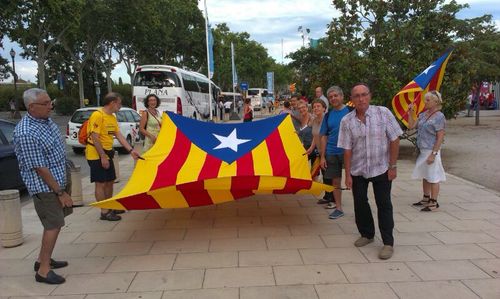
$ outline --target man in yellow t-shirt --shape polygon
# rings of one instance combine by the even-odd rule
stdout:
[[[113,161],[114,150],[113,149],[113,139],[116,138],[132,156],[135,160],[139,157],[139,153],[129,144],[119,130],[118,122],[113,114],[121,109],[121,95],[117,93],[111,92],[106,95],[103,100],[103,108],[96,111],[90,116],[87,129],[89,137],[85,152],[87,161],[90,167],[90,180],[95,183],[95,197],[98,202],[112,197],[114,180],[116,179]],[[101,209],[101,220],[115,221],[122,220],[115,210]]]

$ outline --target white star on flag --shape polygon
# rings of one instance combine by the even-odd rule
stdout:
[[[431,69],[435,67],[435,65],[430,65],[429,67],[425,69],[422,73],[427,74]]]
[[[220,144],[213,149],[220,149],[229,148],[235,152],[239,151],[238,150],[238,145],[241,144],[251,141],[251,139],[238,139],[237,136],[236,127],[230,134],[230,135],[226,137],[215,134],[213,134],[220,142]]]

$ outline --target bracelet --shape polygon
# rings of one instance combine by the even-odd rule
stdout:
[[[128,150],[129,155],[134,149],[133,146],[130,150]]]
[[[389,165],[389,169],[397,169],[397,165],[395,164],[393,165]]]

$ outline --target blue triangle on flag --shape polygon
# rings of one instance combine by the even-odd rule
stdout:
[[[288,114],[280,114],[276,116],[253,122],[219,124],[195,120],[196,119],[187,118],[169,111],[166,112],[177,128],[192,142],[197,146],[209,154],[214,156],[230,164],[252,150],[261,143],[280,125]]]

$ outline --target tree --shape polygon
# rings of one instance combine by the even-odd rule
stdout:
[[[444,0],[419,1],[415,0],[405,1],[334,0],[333,4],[340,12],[340,16],[332,19],[328,27],[327,35],[320,45],[319,50],[325,51],[327,59],[319,61],[313,56],[303,58],[300,65],[308,65],[315,69],[321,81],[342,86],[346,89],[356,82],[365,81],[372,87],[374,103],[389,106],[393,96],[449,47],[456,47],[451,57],[442,86],[442,91],[445,98],[445,113],[449,116],[453,115],[465,98],[477,68],[486,57],[473,52],[470,47],[480,43],[488,57],[493,53],[491,44],[487,45],[482,42],[486,38],[491,38],[496,32],[491,21],[491,16],[486,15],[478,18],[461,20],[457,18],[457,14],[468,5],[457,4],[454,0],[446,4]],[[290,57],[295,57],[293,52]],[[472,61],[475,65],[471,66]]]
[[[2,40],[6,31],[8,27],[9,22],[11,21],[8,14],[9,10],[9,1],[5,0],[0,0],[0,49],[4,48],[3,47]],[[9,73],[13,71],[12,70],[8,63],[9,63],[9,60],[4,58],[0,55],[0,82],[10,77]]]
[[[237,33],[231,32],[226,23],[220,23],[214,29],[214,56],[215,70],[213,80],[224,90],[232,90],[231,44],[234,43],[235,59],[235,63],[239,80],[248,82],[251,87],[261,87],[265,86],[267,81],[266,74],[269,71],[275,71],[275,84],[287,84],[287,81],[291,79],[290,72],[287,72],[286,66],[278,66],[274,60],[268,54],[266,49],[260,44],[250,39],[250,35],[246,32]],[[203,67],[203,72],[206,73],[206,62]]]
[[[204,62],[199,58],[203,56],[205,46],[203,41],[205,34],[203,16],[197,6],[197,0],[182,1],[178,0],[161,0],[157,1],[137,0],[112,0],[109,5],[115,8],[116,20],[116,49],[124,63],[131,81],[133,80],[133,74],[137,65],[148,64],[168,64],[185,66],[192,69],[198,69]]]
[[[62,0],[34,1],[15,0],[9,2],[9,6],[6,6],[7,14],[11,16],[9,27],[7,32],[10,39],[20,44],[24,52],[21,55],[25,58],[29,58],[37,62],[38,70],[38,84],[40,88],[46,89],[45,74],[45,63],[50,52],[54,46],[69,29],[78,25],[75,21],[75,14],[79,12],[83,4],[83,0]]]

